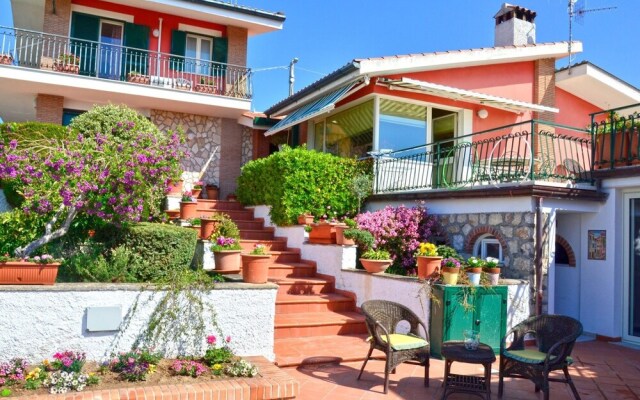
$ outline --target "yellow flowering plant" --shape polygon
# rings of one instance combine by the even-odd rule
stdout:
[[[417,251],[414,256],[438,256],[437,250],[437,246],[434,244],[427,242],[424,242],[420,243]]]

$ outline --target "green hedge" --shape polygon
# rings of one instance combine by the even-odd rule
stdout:
[[[271,205],[271,220],[279,225],[292,225],[300,213],[309,212],[319,218],[325,214],[329,217],[341,217],[345,215],[354,215],[358,210],[358,200],[353,190],[353,178],[363,173],[362,168],[354,159],[343,158],[306,149],[305,147],[291,148],[284,145],[284,149],[265,158],[252,161],[243,166],[238,182],[237,196],[244,205]]]

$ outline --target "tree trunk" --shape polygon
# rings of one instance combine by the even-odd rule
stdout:
[[[69,230],[71,223],[77,214],[77,211],[75,206],[70,207],[64,222],[62,226],[56,230],[52,231],[53,227],[62,213],[67,207],[62,204],[59,210],[45,226],[45,234],[39,238],[31,242],[24,247],[20,247],[15,250],[15,254],[17,257],[24,258],[28,257],[38,248],[48,243],[65,235]]]

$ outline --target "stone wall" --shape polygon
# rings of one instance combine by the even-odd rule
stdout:
[[[4,190],[0,189],[0,212],[6,212],[11,210],[12,208],[9,204],[4,193]]]
[[[221,122],[220,118],[158,110],[151,110],[151,121],[163,131],[174,131],[180,128],[184,131],[186,141],[183,148],[191,154],[183,160],[182,166],[185,172],[183,177],[188,185],[196,181],[200,172],[216,147],[219,148],[204,174],[203,181],[219,184],[220,180],[220,168]]]
[[[483,234],[490,234],[496,237],[502,245],[504,265],[502,272],[503,277],[507,278],[531,280],[534,270],[535,242],[535,213],[479,213],[475,214],[448,214],[436,215],[447,236],[448,243],[458,251],[470,256],[476,242]]]
[[[242,136],[242,153],[241,164],[243,165],[252,160],[253,158],[253,133],[251,129],[247,127],[243,127]]]

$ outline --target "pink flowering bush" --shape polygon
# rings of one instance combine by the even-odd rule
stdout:
[[[13,181],[24,198],[22,208],[24,212],[46,215],[48,220],[42,236],[15,250],[15,255],[21,257],[27,256],[40,247],[67,234],[76,216],[93,217],[103,221],[115,223],[134,222],[160,215],[160,204],[171,179],[179,174],[180,168],[179,163],[184,154],[180,149],[182,138],[177,134],[163,134],[139,129],[134,121],[121,121],[109,132],[80,132],[70,131],[62,138],[21,141],[13,139],[0,140],[0,179]]]
[[[55,359],[51,362],[51,366],[54,370],[58,370],[68,372],[74,372],[78,373],[81,371],[86,359],[86,354],[82,352],[78,352],[67,350],[67,351],[55,353],[53,357]]]
[[[199,362],[190,360],[175,360],[172,365],[171,369],[176,375],[189,376],[195,378],[201,375],[209,369],[206,366]]]
[[[221,347],[217,347],[217,338],[213,335],[208,335],[207,338],[208,349],[206,351],[204,356],[204,360],[206,364],[212,367],[217,364],[227,363],[231,361],[234,356],[232,351],[228,345],[231,341],[231,337],[229,336],[226,337]]]
[[[414,255],[421,242],[427,241],[438,229],[437,222],[433,216],[428,215],[426,208],[419,206],[409,208],[403,205],[398,207],[387,206],[383,209],[373,212],[368,212],[357,215],[355,219],[359,228],[371,232],[374,237],[374,248],[388,250],[395,264],[405,268],[409,273],[413,273],[415,268],[415,260]]]
[[[26,360],[15,358],[8,362],[0,363],[0,386],[11,386],[19,383],[25,380],[26,370],[28,368],[28,364]]]

